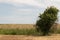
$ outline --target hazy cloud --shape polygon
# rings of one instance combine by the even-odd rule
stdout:
[[[44,11],[47,7],[54,6],[58,8],[60,11],[60,0],[0,0],[0,20],[1,18],[0,23],[35,23],[36,20],[39,14],[40,13]],[[60,19],[60,14],[58,15],[59,17],[58,18]],[[25,20],[25,21],[24,22],[24,20]]]

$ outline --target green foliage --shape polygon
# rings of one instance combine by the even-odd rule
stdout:
[[[43,36],[44,35],[48,35],[50,29],[57,19],[57,15],[59,10],[56,8],[52,6],[48,8],[43,12],[43,14],[39,16],[39,19],[36,24],[37,28],[36,26],[38,32],[40,32],[41,30]]]
[[[36,29],[2,29],[1,27],[0,32],[0,34],[9,35],[38,35],[38,31],[37,33]]]

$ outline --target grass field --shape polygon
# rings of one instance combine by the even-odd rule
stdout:
[[[36,24],[0,24],[0,28],[6,29],[4,28],[11,29],[9,28],[14,29],[18,28],[21,29],[27,29],[25,28],[29,29],[34,28],[36,27],[34,25]],[[60,28],[60,24],[55,24],[54,27],[58,29]]]
[[[60,34],[56,35],[48,36],[34,36],[22,35],[0,35],[0,40],[60,40]]]
[[[8,34],[8,35],[11,35],[12,34],[12,35],[21,35],[22,34],[22,35],[25,35],[26,34],[26,35],[31,35],[32,34],[33,35],[33,34],[37,34],[37,32],[34,25],[33,24],[0,24],[0,34]],[[52,26],[55,27],[55,28],[53,28],[52,30],[56,30],[56,25]],[[57,33],[60,33],[60,29],[57,31]],[[57,26],[58,29],[60,25]],[[52,33],[53,31],[51,31]],[[56,31],[55,31],[56,32]]]
[[[11,35],[33,35],[37,34],[37,32],[34,26],[35,25],[29,24],[0,24],[0,34]]]
[[[27,28],[28,29],[35,28],[33,24],[0,24],[0,28],[7,29],[16,29],[17,28],[22,29],[26,29]]]
[[[60,40],[60,34],[53,34],[50,36],[40,36],[28,35],[4,35],[0,34],[0,40]],[[11,31],[9,30],[10,28],[12,32],[17,31],[12,29],[16,29],[16,28],[19,29],[33,29],[31,28],[35,29],[34,25],[32,24],[0,24],[0,29],[1,32],[5,32],[6,31],[6,33],[8,29],[9,32],[8,33]],[[29,34],[30,33],[31,35],[31,31],[34,32],[35,31],[30,30],[30,32],[27,33]],[[26,32],[28,30],[23,30]],[[4,30],[1,31],[2,28]],[[17,33],[20,31],[18,30],[17,30],[18,32]],[[5,29],[6,29],[7,30],[5,30]],[[14,33],[13,32],[13,34],[14,34]],[[33,34],[34,34],[35,33],[33,33]]]

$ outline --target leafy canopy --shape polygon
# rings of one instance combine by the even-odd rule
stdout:
[[[57,15],[59,10],[53,6],[52,6],[48,8],[39,16],[39,20],[36,22],[36,26],[38,27],[36,27],[38,32],[40,31],[44,34],[41,35],[48,35],[50,29],[57,19]]]

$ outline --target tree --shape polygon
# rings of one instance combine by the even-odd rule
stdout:
[[[52,6],[48,8],[41,14],[40,13],[39,20],[37,20],[36,25],[37,27],[36,28],[38,32],[41,31],[42,33],[42,35],[48,35],[49,32],[52,26],[55,22],[57,19],[57,15],[59,10],[53,6]]]

